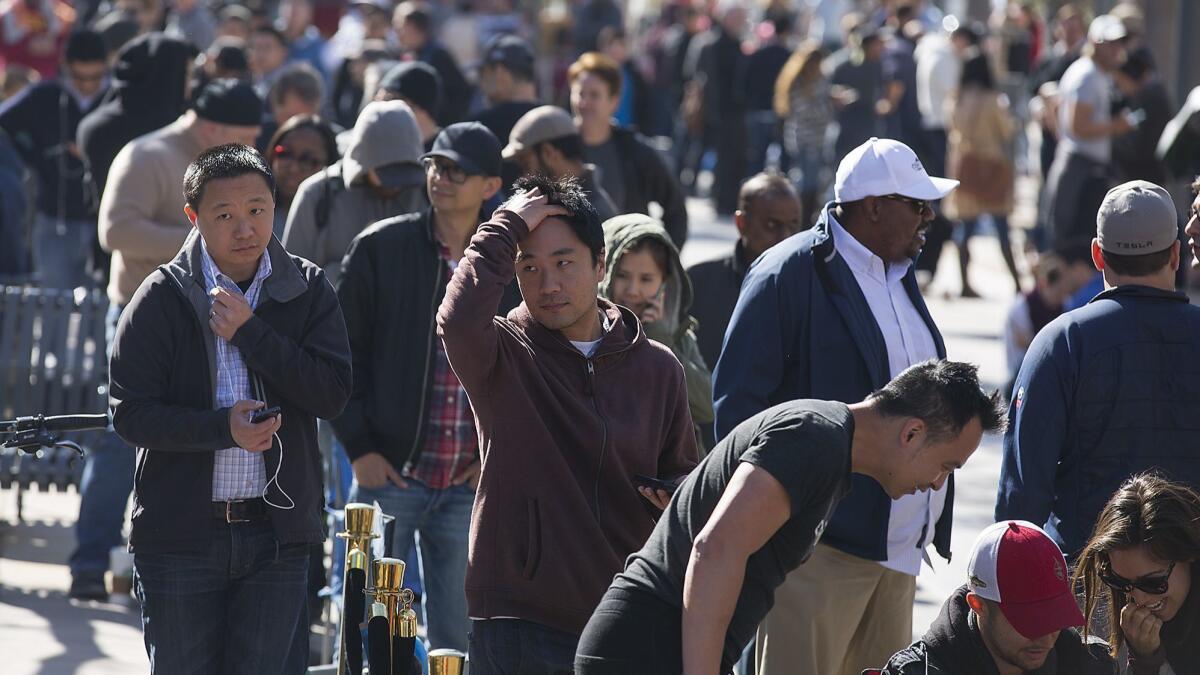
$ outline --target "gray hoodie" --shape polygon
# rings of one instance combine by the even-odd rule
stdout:
[[[420,131],[409,107],[401,101],[371,102],[364,108],[353,129],[345,157],[301,183],[288,215],[283,244],[290,253],[303,257],[322,267],[331,283],[336,284],[340,276],[342,259],[352,240],[363,230],[374,222],[426,208],[425,176],[420,164],[423,147]],[[367,182],[367,171],[398,164],[399,194],[382,199]]]

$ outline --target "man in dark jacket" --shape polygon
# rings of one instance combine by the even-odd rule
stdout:
[[[784,176],[762,173],[748,179],[740,189],[734,220],[739,236],[731,253],[725,257],[692,265],[688,271],[696,297],[704,299],[691,308],[692,316],[698,321],[697,336],[701,353],[707,364],[716,364],[720,355],[723,339],[736,303],[742,282],[751,263],[769,248],[798,232],[802,227],[800,202],[792,183]]]
[[[463,75],[453,56],[431,34],[433,29],[429,12],[416,2],[408,1],[402,3],[396,8],[393,19],[393,25],[404,55],[433,67],[439,75],[443,93],[438,110],[431,111],[440,125],[447,125],[465,119],[472,94],[472,88]]]
[[[851,152],[838,166],[834,202],[825,208],[816,226],[771,248],[759,258],[745,278],[714,375],[717,439],[723,438],[734,426],[764,409],[795,397],[850,402],[861,400],[912,364],[945,356],[945,345],[917,287],[912,261],[919,253],[932,214],[930,202],[945,196],[958,182],[928,176],[910,148],[889,139],[871,139]],[[763,623],[758,642],[760,674],[818,675],[852,673],[881,662],[909,641],[916,579],[928,544],[948,560],[953,500],[953,479],[938,489],[891,500],[875,481],[855,476],[852,493],[841,502],[810,562],[794,571],[776,595],[776,607]]]
[[[1003,521],[986,528],[976,541],[968,568],[968,582],[948,598],[933,625],[920,640],[894,655],[882,670],[866,670],[863,675],[960,675],[999,675],[1018,672],[1039,675],[1115,675],[1117,668],[1104,642],[1092,636],[1085,640],[1075,628],[1085,623],[1072,591],[1066,562],[1056,544],[1038,527],[1025,521]]]
[[[307,631],[297,631],[305,612],[309,548],[324,539],[322,479],[314,419],[339,415],[350,391],[351,363],[345,328],[336,296],[319,267],[287,253],[272,235],[274,179],[258,152],[245,145],[224,145],[205,151],[189,166],[184,182],[188,218],[195,228],[174,260],[150,273],[120,317],[110,367],[110,396],[115,430],[138,450],[131,542],[151,673],[284,673],[290,660],[307,653]]]
[[[105,93],[107,74],[107,49],[101,34],[88,30],[72,32],[66,42],[61,67],[61,77],[29,87],[19,96],[0,107],[0,126],[9,136],[27,166],[38,178],[33,236],[34,270],[42,286],[53,288],[73,288],[88,282],[87,267],[96,235],[96,219],[85,197],[82,157],[75,143],[76,131],[81,119],[101,101]]]
[[[995,513],[997,519],[1019,518],[1043,525],[1071,558],[1081,550],[1109,496],[1131,475],[1153,468],[1191,487],[1200,487],[1200,440],[1195,432],[1194,402],[1200,399],[1200,307],[1190,305],[1186,294],[1174,290],[1175,273],[1180,263],[1176,210],[1166,190],[1141,180],[1114,187],[1104,198],[1097,216],[1098,236],[1091,242],[1093,264],[1103,273],[1106,290],[1083,307],[1059,316],[1036,336],[1023,361],[1015,385]]]
[[[719,19],[709,31],[693,39],[688,49],[685,76],[702,88],[702,109],[705,145],[716,149],[716,163],[712,190],[714,206],[718,214],[731,215],[735,209],[737,192],[745,167],[744,120],[744,103],[739,78],[744,77],[745,57],[740,46],[746,18],[746,12],[738,3],[726,3],[721,6]]]
[[[475,422],[465,393],[448,362],[442,342],[435,335],[435,316],[449,281],[479,223],[481,205],[500,189],[500,142],[479,122],[453,124],[438,135],[432,151],[424,157],[432,209],[380,221],[360,234],[350,246],[338,286],[354,360],[354,389],[345,411],[333,424],[352,462],[355,478],[349,501],[380,504],[397,521],[393,554],[404,557],[419,531],[430,647],[466,650],[469,627],[464,585],[467,562],[467,538],[480,465]],[[516,288],[510,286],[504,312],[517,305]]]
[[[649,213],[649,202],[657,203],[662,210],[662,221],[677,248],[682,248],[687,236],[688,218],[684,196],[676,178],[671,174],[659,153],[645,138],[631,130],[618,127],[612,119],[621,99],[622,81],[621,69],[613,60],[599,53],[589,52],[581,56],[568,70],[571,104],[582,141],[584,160],[600,168],[601,184],[613,201],[618,213]]]
[[[604,591],[628,555],[642,547],[669,495],[664,491],[640,495],[636,475],[674,481],[695,467],[698,451],[689,411],[683,370],[668,348],[648,340],[636,315],[597,297],[597,285],[604,277],[603,231],[597,215],[574,181],[554,181],[543,176],[519,180],[519,192],[479,228],[455,272],[437,316],[448,359],[469,397],[478,423],[482,469],[471,525],[466,590],[472,633],[470,640],[472,673],[547,675],[572,672],[577,639]],[[505,318],[495,317],[506,288],[516,278],[524,301]]]

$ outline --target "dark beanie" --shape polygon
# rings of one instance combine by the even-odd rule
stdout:
[[[261,125],[264,113],[264,104],[250,85],[231,79],[221,79],[207,83],[196,98],[193,108],[199,117],[220,124],[248,127]]]
[[[440,103],[442,85],[439,75],[435,69],[423,62],[405,62],[392,67],[381,80],[379,88],[400,97],[421,108],[433,118],[437,115]]]

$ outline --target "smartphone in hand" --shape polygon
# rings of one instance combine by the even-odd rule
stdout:
[[[636,487],[644,487],[653,490],[662,490],[672,495],[678,487],[677,483],[647,476],[639,474],[633,474],[633,481]]]
[[[280,406],[271,406],[271,407],[259,409],[251,412],[249,420],[252,424],[257,424],[272,419],[280,414],[281,410]]]

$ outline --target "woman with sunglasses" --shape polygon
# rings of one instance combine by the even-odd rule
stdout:
[[[1142,474],[1127,480],[1108,502],[1097,521],[1092,537],[1079,556],[1074,582],[1085,590],[1085,613],[1089,622],[1101,600],[1108,599],[1109,642],[1115,656],[1129,665],[1126,671],[1135,675],[1182,675],[1200,672],[1200,591],[1192,586],[1200,563],[1200,494],[1185,485],[1169,482],[1156,474]],[[1126,659],[1118,657],[1124,651]]]
[[[282,239],[290,207],[301,183],[306,179],[338,160],[339,156],[334,128],[328,122],[317,116],[299,115],[290,119],[279,128],[268,143],[267,161],[277,181],[277,195],[273,230],[276,237]]]

